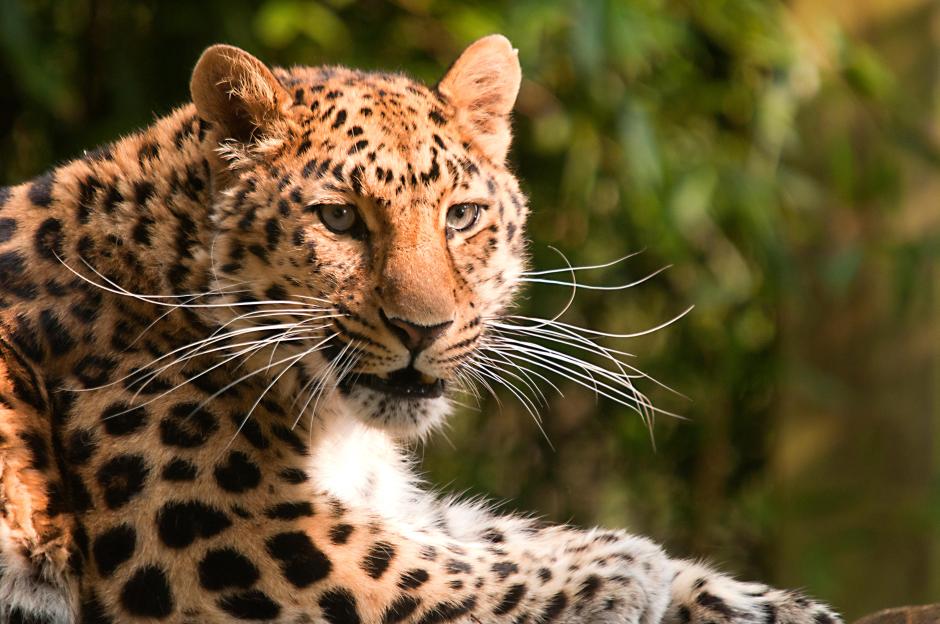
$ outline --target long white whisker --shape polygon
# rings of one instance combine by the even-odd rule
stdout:
[[[252,415],[254,411],[266,395],[289,370],[301,359],[319,350],[317,344],[312,347],[305,350],[293,357],[280,373],[278,373],[259,395],[251,407],[247,412],[241,421],[232,439],[226,447],[227,449],[240,433],[243,428]],[[273,366],[269,360],[268,367]]]
[[[536,375],[550,385],[557,392],[563,396],[559,388],[547,378],[540,374],[511,360],[501,353],[496,351],[491,351],[492,355],[498,357],[501,361],[517,370],[522,377],[524,377],[524,382],[529,389],[539,397],[542,404],[547,407],[549,403],[544,393],[533,380],[531,375]],[[479,354],[483,360],[495,367],[499,367],[501,365],[491,357],[482,352]]]
[[[246,359],[261,349],[270,344],[273,339],[268,339],[258,340],[254,346],[247,347],[201,371],[169,389],[138,405],[136,407],[144,406],[160,399],[175,391],[181,387],[219,368],[240,357],[244,356]],[[223,391],[228,389],[247,378],[248,377],[242,377],[234,382],[224,387]],[[133,397],[135,400],[142,389],[136,391]],[[264,367],[255,372],[262,372],[269,367]],[[220,393],[216,393],[209,398],[215,398]],[[275,365],[281,363],[279,360]],[[120,415],[120,413],[113,415],[115,416]]]
[[[527,395],[487,366],[480,362],[477,362],[477,371],[482,375],[488,377],[505,388],[518,399],[520,403],[530,415],[548,444],[552,450],[555,450],[553,445],[542,425],[535,406]]]
[[[683,418],[671,412],[652,406],[647,398],[634,387],[629,378],[625,378],[603,368],[565,354],[548,349],[541,345],[520,342],[516,345],[509,345],[498,347],[491,345],[490,349],[503,351],[510,357],[519,358],[529,363],[563,375],[579,384],[592,389],[597,393],[634,410],[643,415],[644,405],[658,413],[678,418]],[[619,385],[618,387],[597,379],[595,375]],[[586,385],[589,379],[597,386],[593,387]],[[549,359],[550,363],[539,357]]]
[[[639,332],[631,333],[616,333],[604,332],[581,327],[559,321],[554,321],[554,324],[577,331],[597,336],[601,336],[611,338],[633,338],[648,335],[667,327],[681,319],[694,309],[694,305],[692,305],[670,319],[656,326]],[[547,319],[536,317],[532,317],[521,315],[508,315],[502,318],[522,320],[537,323],[544,323]],[[486,322],[493,323],[498,327],[499,319],[486,319]]]
[[[579,284],[575,282],[568,282],[557,280],[540,278],[520,277],[515,280],[519,282],[530,283],[550,284],[571,287],[578,289],[602,291],[615,291],[628,289],[641,284],[653,278],[663,272],[669,269],[673,265],[667,265],[649,274],[630,283],[612,286],[603,286],[584,284]]]
[[[316,327],[305,327],[308,322],[330,318],[337,315],[312,315],[300,322],[255,326],[219,333],[228,325],[234,322],[234,319],[219,328],[208,337],[185,345],[154,359],[143,368],[149,370],[148,374],[136,381],[142,384],[137,393],[144,389],[149,382],[143,383],[144,378],[151,380],[174,365],[207,353],[222,351],[233,348],[257,343],[262,341],[254,341],[247,343],[228,344],[227,341],[237,336],[251,333],[275,331],[281,329],[292,330],[302,327],[306,329],[322,329],[329,325],[324,325]],[[165,365],[153,370],[153,366],[160,361],[175,355],[182,351],[186,351],[185,355],[177,357]],[[136,375],[143,369],[138,370],[100,387],[104,387],[119,383]],[[221,342],[225,343],[222,347],[208,350],[207,346]]]
[[[520,274],[527,277],[561,273],[566,273],[572,271],[582,271],[606,268],[613,266],[638,255],[644,253],[645,250],[640,250],[619,258],[602,264],[579,266],[572,266],[569,264],[568,268],[563,268],[534,271],[525,271]]]
[[[646,379],[663,389],[687,400],[686,396],[639,369],[619,359],[616,355],[635,357],[633,354],[596,343],[591,339],[581,335],[570,329],[557,326],[551,329],[533,326],[501,324],[497,327],[490,327],[491,331],[497,334],[506,333],[519,336],[535,336],[559,344],[585,351],[596,355],[613,363],[623,375],[632,379]]]
[[[256,375],[267,371],[287,361],[297,361],[299,357],[295,355],[284,358],[269,365],[263,366],[251,372],[246,374],[227,384],[205,399],[198,405],[194,412],[203,407],[217,397],[236,385]],[[321,347],[336,335],[335,333],[319,342],[305,351],[301,355],[305,356],[323,348]]]

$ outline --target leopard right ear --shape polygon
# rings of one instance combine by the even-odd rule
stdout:
[[[190,84],[191,95],[199,116],[220,126],[223,136],[242,142],[250,142],[258,129],[262,129],[276,119],[283,116],[290,101],[289,95],[268,68],[259,59],[236,47],[222,44],[209,47],[201,56],[194,69]]]

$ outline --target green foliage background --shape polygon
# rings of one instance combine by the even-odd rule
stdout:
[[[676,554],[708,557],[745,576],[808,589],[853,616],[882,607],[940,599],[940,394],[938,388],[938,297],[940,118],[940,10],[936,2],[767,2],[752,0],[538,0],[462,2],[451,0],[120,2],[113,0],[0,0],[0,182],[12,183],[142,125],[187,99],[188,72],[203,47],[220,40],[241,46],[273,64],[340,63],[368,68],[401,69],[433,83],[465,44],[486,33],[503,32],[518,46],[526,78],[518,103],[513,161],[535,208],[529,229],[536,268],[564,266],[550,244],[581,265],[647,250],[626,263],[582,277],[599,284],[627,283],[667,264],[673,268],[634,290],[580,293],[565,320],[612,332],[652,328],[694,303],[694,312],[669,328],[623,344],[644,370],[690,397],[687,401],[646,384],[657,404],[688,419],[658,418],[654,442],[636,415],[568,385],[543,411],[545,438],[521,407],[508,398],[463,414],[423,452],[430,479],[449,488],[510,499],[509,508],[540,511],[552,520],[629,527],[665,542]],[[529,313],[551,317],[569,296],[561,287],[529,289],[521,307]]]

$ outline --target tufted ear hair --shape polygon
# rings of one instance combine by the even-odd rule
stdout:
[[[243,142],[249,142],[257,129],[262,128],[283,114],[290,101],[290,97],[268,68],[259,60],[250,54],[236,47],[221,44],[209,47],[200,57],[194,69],[190,84],[191,95],[199,116],[221,126],[223,136]]]
[[[511,140],[511,127],[510,116],[521,82],[521,70],[518,60],[517,52],[503,35],[491,35],[475,41],[462,53],[437,86],[438,91],[456,108],[458,121],[469,140],[475,144],[493,161],[501,164],[505,160]]]

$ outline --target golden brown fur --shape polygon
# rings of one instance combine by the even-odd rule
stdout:
[[[792,594],[734,581],[695,564],[671,560],[652,542],[623,533],[549,526],[424,494],[415,486],[399,441],[423,435],[447,414],[449,391],[478,352],[485,324],[509,305],[524,264],[525,201],[505,161],[510,141],[509,114],[521,81],[518,60],[507,40],[493,35],[470,46],[435,89],[400,76],[329,67],[270,70],[245,52],[225,45],[208,49],[194,69],[193,101],[142,131],[0,193],[0,622],[218,622],[243,621],[359,623],[521,622],[750,622],[771,613],[782,622],[825,624],[835,619],[825,607]]]

